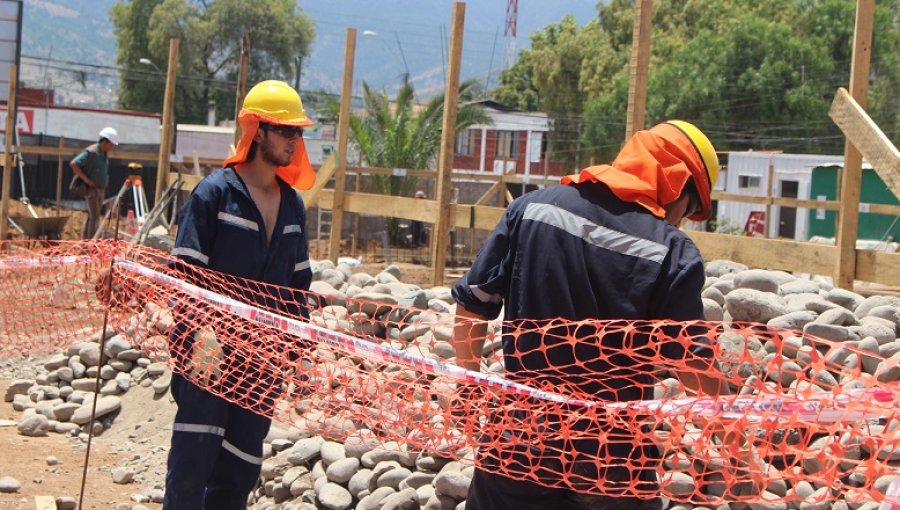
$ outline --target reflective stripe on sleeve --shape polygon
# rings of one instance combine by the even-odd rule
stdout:
[[[645,239],[617,231],[600,225],[552,204],[532,203],[526,206],[523,219],[540,222],[559,229],[591,245],[625,255],[642,258],[661,265],[667,254],[668,248],[661,244]]]
[[[245,228],[253,230],[259,232],[259,225],[254,221],[248,220],[232,214],[224,212],[219,212],[217,216],[220,221]]]
[[[172,255],[177,257],[182,256],[190,258],[198,261],[204,264],[208,264],[209,260],[209,257],[198,251],[191,248],[183,247],[178,247],[172,250]]]
[[[225,428],[212,425],[177,423],[177,422],[173,424],[173,431],[193,433],[202,433],[220,436],[224,436],[225,432]]]
[[[294,272],[295,272],[310,268],[310,260],[306,260],[295,264],[294,268]]]
[[[239,449],[234,445],[226,440],[223,440],[222,444],[222,448],[227,451],[234,455],[240,459],[248,463],[256,465],[261,465],[263,460],[261,457],[256,456],[246,453]]]

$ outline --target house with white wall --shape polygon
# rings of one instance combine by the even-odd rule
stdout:
[[[787,154],[778,152],[758,151],[746,151],[744,152],[728,152],[723,170],[724,183],[720,178],[719,188],[726,193],[754,196],[766,196],[769,189],[770,166],[773,181],[771,187],[773,197],[810,199],[813,168],[832,164],[843,165],[843,157],[831,155]],[[768,236],[804,240],[808,239],[808,209],[776,206],[771,206],[772,220],[765,222]],[[753,212],[765,214],[766,205],[727,201],[718,201],[716,217],[720,223],[725,222],[738,227],[744,227]]]

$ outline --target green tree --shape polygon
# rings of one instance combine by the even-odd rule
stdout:
[[[440,148],[444,107],[444,95],[433,97],[417,112],[413,85],[406,78],[393,101],[382,91],[378,91],[363,82],[364,114],[349,118],[351,140],[360,150],[366,165],[373,167],[416,169],[434,169]],[[482,95],[476,80],[467,80],[460,84],[455,132],[458,133],[476,124],[490,125],[491,121],[484,108],[476,99]],[[399,196],[412,196],[417,182],[417,177],[379,175],[374,177],[374,185],[380,194]],[[399,241],[399,226],[396,219],[389,217],[387,227],[393,243]]]
[[[248,80],[251,84],[266,79],[281,79],[290,82],[295,68],[295,59],[306,56],[315,34],[313,21],[298,8],[293,0],[210,0],[202,2],[187,0],[132,0],[118,2],[109,11],[115,27],[118,46],[117,63],[123,70],[123,78],[120,83],[120,107],[145,111],[160,111],[165,79],[163,68],[168,59],[169,39],[180,38],[180,47],[175,104],[177,119],[186,122],[200,122],[205,121],[208,103],[214,102],[221,118],[232,117],[242,37],[249,30],[252,40]],[[148,59],[159,67],[141,63],[140,58]]]
[[[646,121],[648,125],[673,117],[698,122],[719,149],[776,149],[795,152],[840,153],[843,149],[843,136],[826,114],[837,88],[849,83],[856,2],[843,0],[658,0],[654,1]],[[519,63],[501,76],[501,84],[493,96],[520,107],[535,105],[554,119],[551,134],[557,157],[575,164],[590,157],[604,161],[613,158],[624,140],[634,9],[634,0],[611,0],[598,6],[598,18],[580,28],[567,18],[532,35],[532,48],[522,51]],[[900,26],[897,22],[900,0],[876,2],[868,112],[892,140],[900,130]]]

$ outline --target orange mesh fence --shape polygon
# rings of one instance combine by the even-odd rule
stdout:
[[[110,326],[151,359],[166,361],[173,371],[216,394],[281,422],[340,440],[350,438],[405,451],[426,451],[453,458],[469,458],[486,471],[587,493],[650,498],[661,494],[675,501],[710,504],[738,501],[751,503],[884,501],[887,486],[900,472],[898,356],[884,357],[871,341],[835,342],[755,324],[649,321],[525,321],[488,323],[479,373],[456,366],[449,342],[455,317],[431,310],[400,306],[388,298],[369,300],[301,293],[194,268],[153,249],[110,241],[61,243],[38,249],[5,242],[0,260],[0,356],[45,354],[96,337],[108,306]],[[694,397],[689,388],[702,384],[708,396]]]

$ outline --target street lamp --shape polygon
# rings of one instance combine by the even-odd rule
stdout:
[[[158,67],[154,62],[147,58],[146,58],[141,57],[138,61],[142,64],[151,66],[158,71],[161,71]]]

